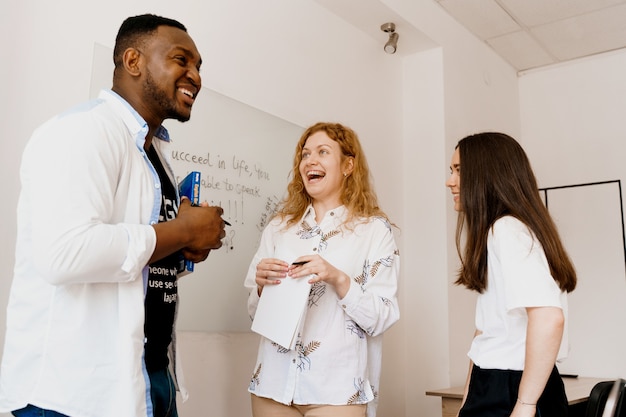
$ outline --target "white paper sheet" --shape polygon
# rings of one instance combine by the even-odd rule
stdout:
[[[263,289],[252,325],[251,330],[269,339],[285,348],[293,349],[300,326],[307,305],[311,284],[307,283],[311,276],[297,278],[285,277],[279,285],[266,285]]]

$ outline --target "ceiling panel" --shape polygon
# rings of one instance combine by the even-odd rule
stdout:
[[[491,47],[517,70],[521,71],[619,49],[626,47],[626,0],[432,0],[437,2],[443,9],[481,40]]]
[[[546,52],[545,48],[525,31],[516,32],[487,40],[487,43],[501,56],[515,68],[535,68],[556,63],[558,61]]]
[[[568,60],[601,52],[622,48],[626,45],[626,4],[619,5],[533,28],[531,32],[546,48],[560,60]]]
[[[625,3],[625,0],[500,0],[500,4],[514,16],[520,20],[525,26],[530,27],[558,21],[564,19],[581,15],[612,6],[618,4]],[[469,0],[470,4],[474,0]]]
[[[465,26],[482,39],[487,39],[520,30],[520,26],[511,17],[508,13],[497,4],[495,0],[474,0],[470,1],[448,0],[441,0],[439,4],[458,20],[465,22]]]

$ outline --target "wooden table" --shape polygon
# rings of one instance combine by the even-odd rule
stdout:
[[[588,399],[590,393],[593,386],[599,382],[609,380],[605,378],[581,377],[574,378],[566,377],[563,380],[568,400],[570,407],[580,404],[578,408],[582,407],[581,403],[585,403]],[[455,417],[461,405],[464,389],[463,385],[455,387],[426,391],[426,395],[442,397],[442,417]]]

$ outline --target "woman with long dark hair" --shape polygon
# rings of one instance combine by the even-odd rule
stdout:
[[[536,180],[525,152],[516,140],[505,134],[488,131],[466,137],[457,144],[450,166],[451,174],[446,184],[452,192],[458,217],[456,240],[461,266],[456,283],[479,293],[476,308],[476,332],[468,354],[471,361],[462,406],[458,417],[508,417],[539,416],[558,417],[567,415],[567,401],[563,384],[555,364],[567,355],[567,293],[573,291],[576,285],[576,274],[572,263],[562,244],[555,225],[540,197]]]

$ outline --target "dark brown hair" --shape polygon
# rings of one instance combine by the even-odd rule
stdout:
[[[142,14],[144,15],[133,16],[126,19],[121,25],[116,36],[116,40],[114,48],[113,57],[114,63],[116,68],[122,66],[122,57],[126,49],[133,47],[141,46],[147,36],[151,35],[157,30],[159,26],[167,26],[174,27],[187,32],[186,27],[181,23],[172,19],[151,14]]]
[[[553,277],[563,291],[571,292],[575,289],[577,279],[574,267],[562,244],[556,227],[547,209],[540,198],[537,182],[526,154],[518,142],[506,134],[494,132],[485,132],[466,137],[457,144],[460,160],[460,199],[461,207],[457,224],[456,243],[462,265],[455,283],[481,293],[487,288],[487,238],[490,229],[498,218],[508,215],[515,217],[525,224],[543,247]],[[461,256],[461,236],[464,229],[466,233],[464,250]]]

